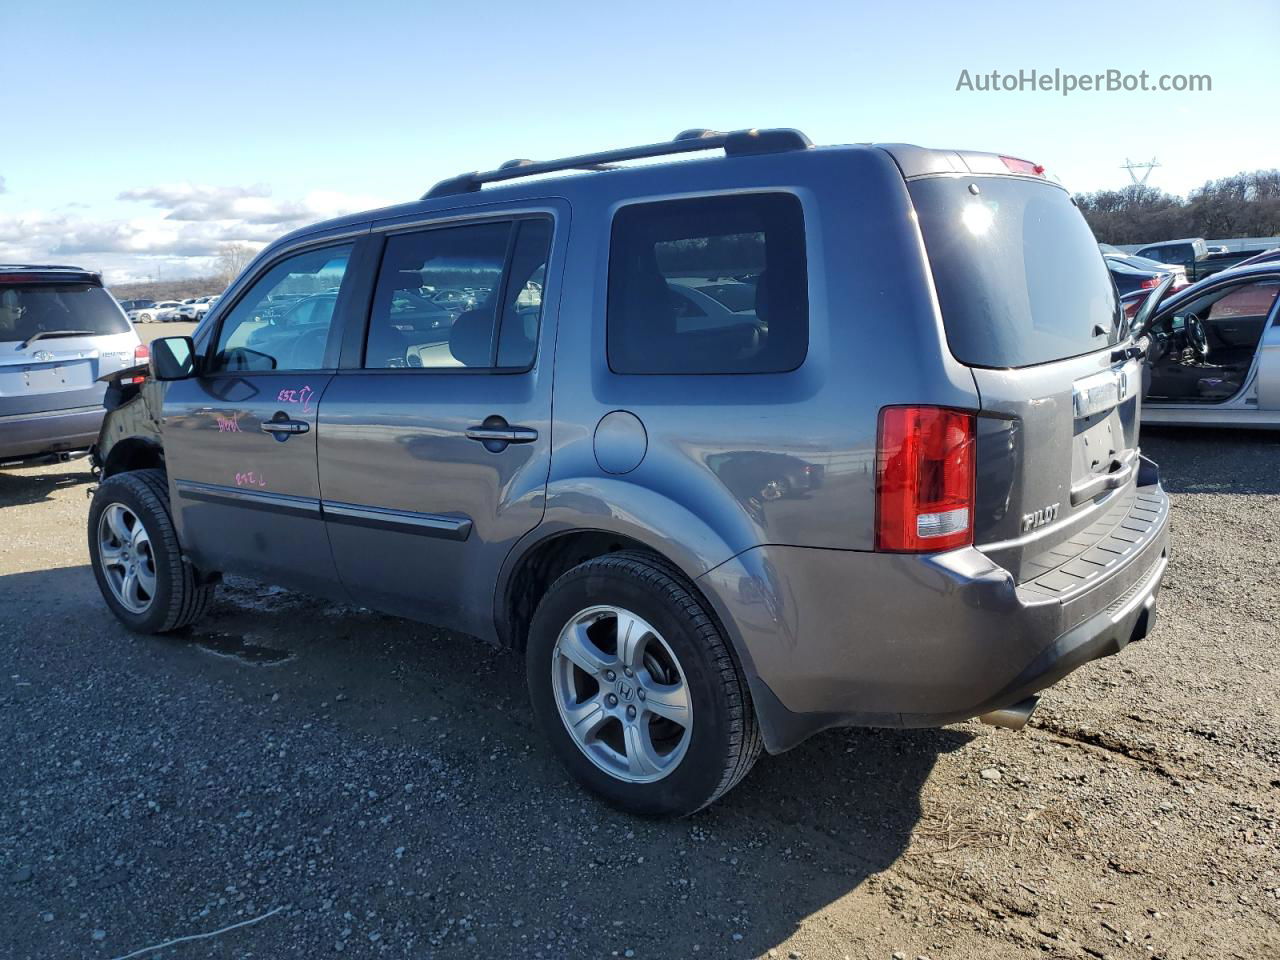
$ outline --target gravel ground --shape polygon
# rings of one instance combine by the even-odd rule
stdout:
[[[681,822],[639,821],[605,808],[570,785],[531,725],[518,662],[470,639],[236,579],[224,586],[212,615],[187,634],[165,639],[131,636],[106,614],[89,570],[83,531],[88,478],[85,461],[0,474],[0,958],[115,958],[172,938],[210,932],[277,910],[257,924],[148,954],[152,957],[621,957],[986,958],[1027,957],[1275,958],[1280,955],[1280,710],[1277,706],[1280,545],[1280,435],[1147,432],[1144,439],[1174,495],[1174,552],[1152,637],[1120,655],[1082,669],[1050,692],[1029,729],[1017,734],[968,723],[931,731],[834,731],[780,758],[767,758],[718,806]]]

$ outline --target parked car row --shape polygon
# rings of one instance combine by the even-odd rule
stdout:
[[[180,301],[157,301],[149,299],[132,299],[119,301],[121,307],[132,321],[136,323],[185,321],[199,321],[219,299],[218,295],[197,298],[190,298]]]
[[[1137,256],[1163,263],[1174,264],[1184,268],[1188,281],[1197,281],[1234,266],[1265,252],[1265,247],[1251,248],[1230,253],[1224,246],[1209,246],[1203,238],[1185,238],[1150,244],[1136,251]]]

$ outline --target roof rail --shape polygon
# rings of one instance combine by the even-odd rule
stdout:
[[[92,273],[97,272],[86,270],[78,266],[62,264],[30,264],[0,263],[0,269],[5,270],[39,270],[88,273]]]
[[[763,129],[753,129],[725,132],[697,129],[683,131],[670,141],[617,149],[547,161],[520,159],[508,161],[495,170],[467,173],[438,182],[421,199],[427,199],[476,192],[485,184],[564,170],[609,170],[624,161],[680,154],[722,148],[727,156],[739,156],[809,149],[813,144],[801,131],[788,128]]]

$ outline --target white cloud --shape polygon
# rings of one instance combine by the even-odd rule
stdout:
[[[123,191],[117,199],[148,205],[156,213],[130,218],[96,219],[77,209],[73,212],[30,211],[0,218],[0,261],[32,262],[76,260],[86,267],[105,270],[109,282],[153,276],[162,271],[167,276],[190,276],[211,273],[222,245],[233,241],[258,248],[287,232],[307,224],[383,204],[379,198],[349,195],[331,191],[313,191],[298,199],[274,199],[268,186],[211,186],[188,184],[166,184]]]
[[[354,196],[330,191],[312,191],[299,200],[278,200],[273,198],[270,188],[260,184],[247,187],[233,186],[213,186],[184,183],[161,185],[124,191],[117,198],[121,200],[143,202],[155,208],[166,211],[165,219],[181,221],[237,221],[250,224],[282,224],[299,225],[378,205],[376,198]]]

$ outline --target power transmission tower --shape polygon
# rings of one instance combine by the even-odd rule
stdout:
[[[1151,161],[1145,162],[1132,162],[1126,156],[1126,161],[1121,168],[1128,171],[1133,185],[1146,185],[1148,179],[1153,169],[1161,165],[1154,156]],[[1140,177],[1137,172],[1140,170],[1143,171]]]

